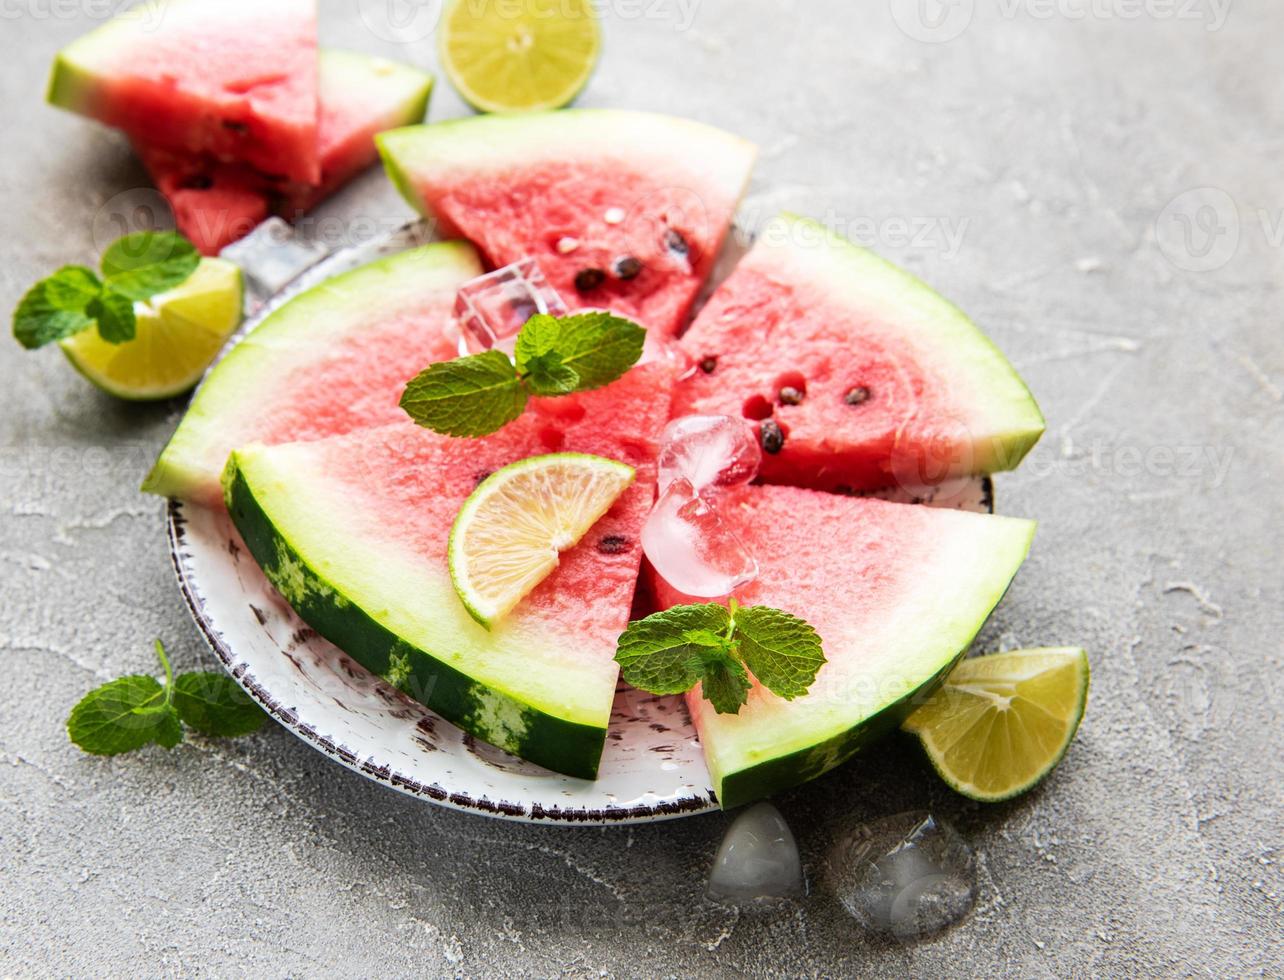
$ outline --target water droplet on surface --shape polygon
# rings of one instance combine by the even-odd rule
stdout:
[[[707,884],[706,896],[713,901],[727,905],[757,905],[775,900],[799,898],[805,894],[804,876],[795,838],[780,812],[770,803],[758,803],[739,814],[728,829],[717,852]]]
[[[578,239],[570,236],[562,236],[556,243],[556,249],[559,254],[568,254],[575,251],[579,247],[580,243]]]
[[[825,880],[847,912],[868,932],[908,940],[936,933],[959,921],[973,908],[977,893],[975,855],[961,836],[948,824],[924,811],[912,811],[863,823],[845,832],[828,856]]]
[[[608,224],[617,225],[623,222],[626,216],[626,212],[623,208],[615,207],[607,209],[604,215],[604,221]]]
[[[496,347],[511,354],[519,331],[530,317],[539,313],[562,316],[568,312],[568,308],[560,296],[547,281],[534,259],[524,259],[467,282],[459,288],[456,299],[455,314],[461,329],[461,353],[477,353]]]
[[[669,422],[662,435],[662,446],[658,458],[659,488],[662,493],[676,477],[686,477],[697,492],[747,484],[756,476],[763,457],[752,427],[740,419],[729,416],[685,416]]]
[[[674,588],[688,596],[700,598],[717,598],[728,595],[756,578],[759,568],[756,560],[713,504],[698,494],[687,477],[679,476],[670,482],[649,514],[642,533],[643,550],[657,573]]]

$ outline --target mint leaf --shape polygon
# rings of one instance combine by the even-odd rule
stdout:
[[[708,651],[721,653],[727,645],[726,636],[731,614],[719,604],[678,606],[631,623],[619,639],[615,659],[620,665],[623,678],[634,687],[656,694],[674,694],[686,692],[706,675]]]
[[[440,433],[456,436],[483,436],[495,432],[522,414],[529,396],[507,355],[496,350],[431,365],[408,383],[399,404],[415,422]]]
[[[564,363],[561,353],[557,350],[562,334],[560,323],[557,319],[546,314],[537,314],[528,320],[519,333],[515,347],[514,356],[518,372],[534,394],[551,397],[568,394],[576,391],[580,381],[578,373]]]
[[[533,394],[542,396],[553,397],[572,393],[578,389],[580,378],[576,371],[562,362],[560,355],[555,352],[551,352],[536,357],[528,362],[528,373],[524,379]]]
[[[740,708],[746,703],[751,685],[743,664],[728,653],[717,651],[710,651],[705,660],[702,688],[703,697],[708,700],[718,714],[738,714]]]
[[[518,334],[515,346],[514,357],[519,373],[526,374],[531,360],[556,351],[561,337],[561,326],[558,319],[548,314],[535,314],[529,318]]]
[[[820,638],[813,627],[803,620],[788,613],[766,606],[738,608],[734,614],[734,640],[739,654],[756,679],[778,696],[791,700],[807,693],[820,667],[826,662]]]
[[[182,738],[177,715],[167,703],[163,686],[153,677],[144,675],[130,675],[108,683],[90,692],[74,707],[67,721],[68,734],[72,742],[88,753],[102,755],[115,755],[156,743],[171,748]]]
[[[252,733],[262,727],[268,716],[226,673],[204,672],[191,672],[177,676],[173,688],[173,703],[178,715],[187,726],[209,735],[228,737],[234,737]]]
[[[110,289],[132,300],[145,301],[179,285],[187,279],[199,264],[200,255],[187,239],[174,232],[144,232],[126,235],[108,247],[101,258],[101,270]]]
[[[86,308],[86,312],[96,320],[99,334],[105,342],[119,344],[133,340],[136,334],[136,319],[133,300],[108,286],[104,286],[100,293]]]
[[[645,329],[629,320],[604,312],[596,311],[572,315],[559,319],[560,335],[555,346],[564,364],[579,375],[578,391],[588,390],[604,386],[621,377],[641,356],[646,334]]]
[[[91,326],[94,320],[85,310],[97,296],[101,285],[92,270],[79,266],[67,266],[33,286],[24,296],[13,314],[13,335],[26,349],[35,349],[75,334]]]

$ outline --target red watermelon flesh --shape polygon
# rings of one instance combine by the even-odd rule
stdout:
[[[723,807],[735,806],[814,777],[839,764],[869,740],[895,725],[909,709],[903,700],[943,676],[963,652],[1003,594],[1026,554],[1035,527],[1031,521],[842,496],[791,487],[755,486],[729,492],[721,501],[722,512],[760,563],[760,576],[735,594],[741,605],[766,605],[800,615],[818,631],[827,660],[807,694],[789,702],[756,685],[738,714],[716,714],[697,688],[686,696]],[[651,583],[659,608],[699,601],[682,595],[653,574]]]
[[[293,222],[376,160],[375,133],[423,118],[433,77],[408,66],[351,52],[324,50],[320,54],[320,114],[318,131],[322,176],[319,186],[270,179],[247,165],[220,162],[207,155],[181,153],[157,147],[136,146],[136,151],[174,212],[176,226],[203,254],[212,255],[245,235],[272,212]]]
[[[243,163],[286,179],[317,185],[322,176],[317,141],[318,85],[315,0],[217,0],[171,0],[164,4],[144,4],[116,18],[67,47],[57,57],[49,87],[49,101],[123,130],[135,143],[209,155],[223,161]]]
[[[756,150],[750,143],[699,123],[646,113],[600,110],[575,110],[514,116],[485,116],[393,131],[377,139],[390,175],[410,204],[438,221],[444,234],[459,234],[475,242],[492,265],[501,266],[532,256],[570,308],[608,308],[670,337],[685,325],[690,306],[714,262],[750,174]]]
[[[318,438],[405,419],[398,402],[406,382],[431,362],[458,356],[457,335],[452,314],[458,286],[481,273],[474,249],[464,242],[436,243],[400,253],[330,279],[276,309],[214,367],[194,396],[192,405],[143,486],[146,491],[216,505],[221,498],[218,479],[231,450],[252,442],[271,444]]]
[[[1014,468],[1043,433],[1044,421],[1025,384],[991,342],[955,307],[918,280],[811,221],[786,215],[769,224],[750,253],[702,310],[680,344],[699,367],[675,395],[675,414],[726,414],[745,417],[758,425],[764,451],[763,480],[832,490],[931,485],[953,477]]]

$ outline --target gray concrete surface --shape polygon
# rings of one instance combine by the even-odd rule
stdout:
[[[875,975],[1279,975],[1284,969],[1281,890],[1281,503],[1284,367],[1279,291],[1284,260],[1284,85],[1277,60],[1284,10],[1270,0],[910,2],[827,0],[606,0],[606,57],[582,102],[687,113],[753,137],[764,151],[748,207],[751,217],[786,207],[813,213],[909,265],[971,311],[1028,376],[1051,429],[1022,472],[998,480],[999,509],[1042,521],[1034,555],[983,636],[984,645],[1083,643],[1095,669],[1090,707],[1078,741],[1057,773],[1029,797],[996,808],[971,805],[941,787],[912,746],[898,741],[781,800],[812,871],[844,821],[927,805],[957,824],[983,856],[981,903],[960,929],[914,947],[869,943],[821,890],[790,913],[742,916],[702,903],[700,889],[727,818],[717,814],[666,825],[608,830],[519,827],[446,811],[392,793],[339,768],[278,727],[238,742],[201,741],[106,762],[78,754],[62,733],[66,711],[86,689],[124,672],[152,669],[149,640],[164,636],[184,668],[212,663],[183,609],[165,553],[160,505],[133,490],[183,406],[130,407],[96,394],[52,352],[0,356],[0,638],[6,679],[0,693],[0,975]],[[0,7],[0,304],[10,308],[30,282],[62,263],[94,261],[97,223],[146,181],[119,138],[40,104],[50,57],[111,3],[10,0]],[[426,24],[403,20],[410,39],[393,39],[400,2],[324,2],[323,40],[434,65]],[[364,235],[409,213],[375,172],[324,209],[333,233]],[[431,117],[464,111],[443,83]]]

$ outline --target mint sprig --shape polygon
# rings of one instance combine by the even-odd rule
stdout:
[[[174,677],[161,640],[155,640],[155,649],[166,676],[163,684],[150,675],[131,675],[114,680],[88,693],[72,710],[67,722],[69,739],[83,750],[96,755],[116,755],[154,744],[171,749],[183,740],[183,725],[210,735],[229,737],[247,734],[260,728],[267,717],[227,674],[208,672],[190,672]]]
[[[532,316],[518,333],[512,359],[498,349],[431,365],[408,383],[399,404],[416,423],[440,433],[460,437],[481,437],[495,432],[522,414],[531,396],[556,397],[601,387],[621,377],[641,356],[646,329],[626,319],[601,311],[576,314],[559,318],[543,314]]]
[[[634,687],[656,694],[681,694],[701,682],[703,695],[719,714],[736,714],[746,702],[751,688],[749,673],[771,692],[790,701],[806,693],[825,661],[820,638],[812,626],[794,615],[766,606],[741,607],[733,599],[728,608],[716,603],[677,606],[631,623],[618,640],[616,658],[624,679]]]
[[[85,266],[65,266],[29,289],[13,314],[13,335],[25,348],[34,349],[70,336],[96,325],[102,339],[116,345],[133,339],[136,334],[135,302],[144,302],[183,283],[199,265],[200,255],[187,239],[173,232],[138,232],[123,237],[107,248],[100,262],[101,278]]]

